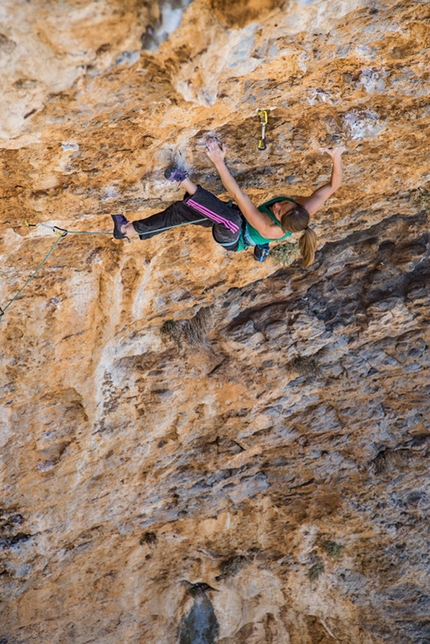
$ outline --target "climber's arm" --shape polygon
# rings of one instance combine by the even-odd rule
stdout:
[[[276,239],[285,235],[281,228],[265,213],[260,212],[250,199],[241,189],[227,167],[224,160],[226,153],[226,149],[225,145],[219,146],[218,142],[214,139],[210,139],[207,143],[206,148],[207,154],[215,166],[220,176],[222,182],[225,188],[237,204],[246,220],[264,237],[270,239]]]
[[[330,182],[322,186],[315,191],[308,197],[297,198],[297,202],[304,206],[309,213],[311,215],[315,214],[322,206],[325,202],[342,184],[343,175],[341,155],[347,149],[342,146],[331,149],[324,149],[324,152],[328,154],[333,160],[333,167]]]

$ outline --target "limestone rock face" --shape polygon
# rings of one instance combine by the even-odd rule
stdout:
[[[46,643],[313,644],[424,644],[430,641],[430,592],[428,543],[430,426],[429,421],[429,53],[430,49],[429,4],[415,0],[380,2],[361,0],[246,0],[91,1],[3,0],[0,7],[0,76],[1,333],[0,429],[2,493],[0,507],[0,644]],[[202,185],[224,198],[223,187],[203,148],[209,134],[227,143],[230,170],[257,204],[274,195],[305,196],[330,179],[330,160],[320,148],[344,143],[345,183],[311,222],[320,240],[315,263],[304,271],[298,259],[282,267],[273,257],[259,265],[249,252],[227,254],[204,228],[185,227],[130,244],[112,239],[110,214],[122,212],[132,220],[157,212],[183,196],[162,174],[172,160],[182,163]],[[258,152],[258,109],[268,110],[267,150]],[[31,282],[18,292],[56,243],[54,250]],[[96,235],[54,235],[53,227]]]

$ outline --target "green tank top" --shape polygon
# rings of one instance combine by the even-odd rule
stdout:
[[[241,234],[237,251],[245,250],[251,246],[266,244],[275,241],[280,241],[284,240],[292,234],[291,232],[287,232],[283,237],[275,239],[269,239],[264,237],[252,226],[246,221],[245,229]],[[295,203],[293,199],[286,197],[280,196],[271,199],[258,207],[259,211],[268,214],[273,221],[280,227],[282,226],[273,213],[269,208],[273,204],[280,201],[288,201]]]

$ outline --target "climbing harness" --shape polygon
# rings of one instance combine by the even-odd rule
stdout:
[[[259,110],[257,115],[261,124],[261,137],[258,141],[257,146],[258,150],[266,150],[266,127],[268,123],[268,117],[267,110]]]
[[[15,296],[3,307],[0,306],[0,322],[1,322],[6,311],[21,294],[43,266],[54,251],[62,239],[63,239],[68,235],[107,235],[112,236],[112,232],[98,231],[72,231],[55,226],[43,223],[30,223],[25,219],[25,225],[30,228],[43,227],[50,229],[59,237],[55,242],[42,261]],[[146,234],[151,234],[165,231],[177,227],[189,224],[194,224],[202,222],[206,220],[206,218],[201,218],[196,220],[162,228],[150,231]],[[140,236],[145,234],[144,232]]]

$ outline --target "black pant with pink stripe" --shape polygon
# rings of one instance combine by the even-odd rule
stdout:
[[[147,239],[163,232],[167,229],[183,224],[189,224],[212,228],[214,240],[228,250],[235,251],[237,248],[244,219],[239,209],[236,205],[225,203],[199,185],[196,193],[191,196],[187,194],[183,201],[176,202],[163,211],[145,219],[134,221],[133,225],[141,240]]]

